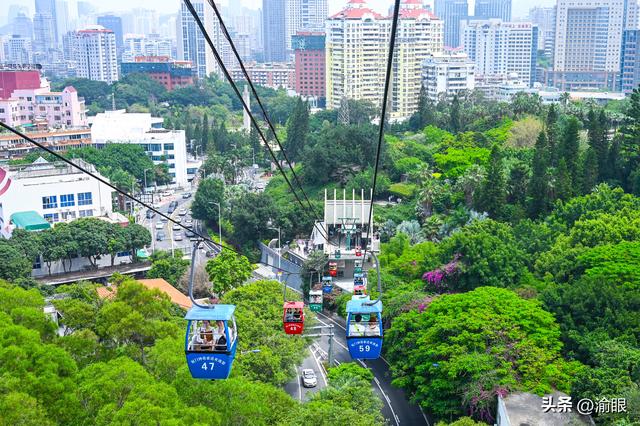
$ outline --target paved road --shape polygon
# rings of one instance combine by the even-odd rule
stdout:
[[[308,353],[302,364],[296,367],[296,375],[290,382],[285,385],[285,391],[290,395],[300,401],[304,401],[308,400],[310,395],[319,391],[327,386],[327,379],[324,371],[320,364],[323,362],[323,351],[316,343],[307,348]],[[303,369],[311,369],[315,371],[317,376],[317,386],[313,388],[306,388],[302,386],[301,373]]]
[[[370,369],[374,375],[374,389],[380,396],[383,402],[383,414],[391,425],[426,425],[431,426],[431,422],[418,406],[409,402],[403,390],[392,386],[389,365],[385,359],[382,357],[376,360],[358,361],[360,365]],[[349,362],[353,361],[348,352],[345,334],[345,323],[343,319],[335,315],[330,316],[324,313],[318,313],[318,318],[321,323],[334,325],[334,357],[338,363]],[[324,351],[328,350],[328,337],[323,337],[319,344]]]
[[[163,250],[167,251],[174,250],[182,250],[189,254],[191,248],[191,244],[188,238],[186,238],[182,229],[179,231],[183,237],[183,241],[174,241],[174,237],[171,223],[169,223],[158,215],[150,219],[146,219],[146,209],[141,212],[143,219],[140,223],[147,227],[153,236],[152,250]],[[163,213],[168,214],[169,204],[174,200],[178,202],[178,207],[169,217],[175,218],[181,217],[183,221],[190,217],[189,215],[185,216],[179,216],[179,212],[181,208],[189,209],[192,201],[193,197],[186,199],[182,198],[183,191],[164,198],[161,200],[157,209]],[[165,238],[161,241],[157,241],[156,237],[160,230],[165,234]],[[162,229],[157,229],[155,225],[159,222],[163,223]]]

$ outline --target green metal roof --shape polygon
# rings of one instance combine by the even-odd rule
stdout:
[[[24,212],[18,212],[11,215],[11,221],[19,228],[24,229],[30,231],[34,231],[48,229],[52,226],[41,216],[37,212],[33,211],[26,211]]]

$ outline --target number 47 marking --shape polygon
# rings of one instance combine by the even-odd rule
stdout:
[[[206,370],[213,370],[214,368],[214,363],[212,362],[206,363],[208,362],[204,362],[202,365],[201,369]],[[207,368],[207,365],[209,365],[209,368]]]

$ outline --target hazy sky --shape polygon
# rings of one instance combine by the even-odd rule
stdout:
[[[139,7],[158,10],[160,14],[169,13],[174,13],[179,8],[180,0],[85,0],[93,4],[101,11],[111,11],[126,10],[133,7]],[[526,0],[513,0],[513,17],[522,17],[526,16],[529,8],[533,6],[549,6],[555,4],[555,0],[538,0],[534,2]],[[2,0],[1,2],[6,6],[2,6],[1,15],[6,15],[6,7],[11,4],[19,4],[28,6],[33,14],[34,6],[34,0]],[[386,12],[393,3],[393,0],[368,0],[368,2],[373,9],[382,12]],[[330,14],[338,11],[346,4],[346,0],[328,0]],[[243,5],[255,9],[260,8],[262,4],[262,0],[239,0]],[[229,0],[222,0],[222,4],[226,5]],[[432,0],[426,0],[426,4],[432,4]],[[469,0],[472,6],[474,0]]]

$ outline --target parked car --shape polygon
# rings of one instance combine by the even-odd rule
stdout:
[[[317,384],[317,378],[315,373],[314,370],[310,369],[303,369],[301,375],[302,380],[304,388],[305,387],[315,387]]]
[[[162,241],[166,238],[166,234],[162,231],[158,231],[156,235],[156,241]]]
[[[176,209],[176,207],[171,205],[168,208],[168,214],[172,214]]]
[[[189,230],[185,231],[185,236],[189,238],[195,237],[195,233],[193,231]]]
[[[151,218],[155,217],[156,213],[152,210],[148,209],[146,212],[146,217],[147,219],[151,219]]]
[[[174,233],[174,240],[177,241],[182,241],[183,239],[183,235],[180,233],[176,233],[178,232]]]
[[[175,231],[180,231],[182,229],[180,225],[176,223],[175,222],[172,226],[172,230]]]
[[[189,218],[187,218],[184,222],[185,225],[189,227],[192,227],[193,225],[193,219]]]
[[[182,222],[182,218],[181,217],[177,217],[173,219],[176,221],[174,222],[180,223]]]
[[[192,196],[191,192],[185,192],[187,193],[183,193],[182,197],[183,199],[187,199],[191,197]]]
[[[187,209],[183,208],[179,210],[179,216],[186,216],[187,214]]]
[[[155,229],[160,230],[164,228],[164,223],[161,221],[157,221],[155,225]]]

